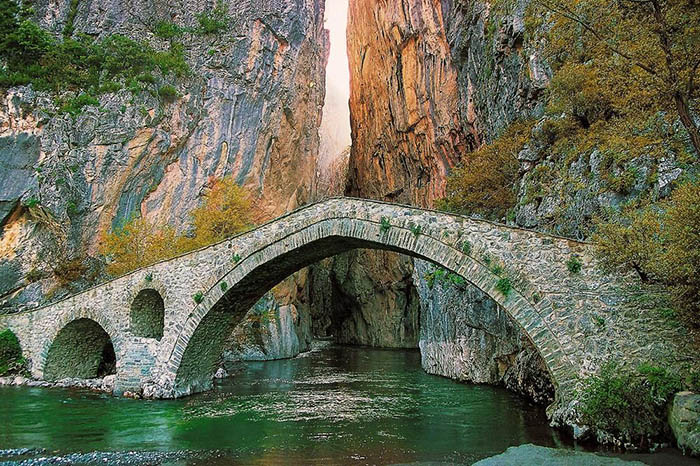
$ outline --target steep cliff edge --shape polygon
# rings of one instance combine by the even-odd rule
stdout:
[[[328,47],[327,33],[323,28],[324,1],[317,0],[242,2],[221,2],[224,28],[207,30],[198,25],[214,7],[213,2],[114,1],[96,2],[62,0],[58,2],[35,1],[35,20],[58,38],[70,21],[74,38],[84,34],[97,40],[117,34],[145,42],[156,51],[168,51],[179,43],[190,72],[179,78],[157,74],[138,77],[136,87],[122,82],[70,115],[60,108],[59,100],[72,98],[77,92],[54,95],[27,87],[14,87],[0,93],[0,165],[0,225],[4,226],[0,246],[0,306],[17,310],[76,290],[101,277],[101,262],[95,257],[99,233],[138,215],[181,228],[188,222],[188,212],[199,204],[202,191],[209,178],[233,175],[237,182],[253,190],[267,216],[275,216],[306,201],[312,191],[319,144],[318,135],[325,88],[325,65]]]
[[[472,56],[487,54],[483,12],[467,16],[467,6],[438,1],[422,2],[407,0],[386,3],[357,0],[350,1],[348,32],[348,51],[351,73],[351,122],[353,141],[346,194],[425,206],[444,196],[447,174],[484,140],[483,127],[495,132],[499,120],[501,128],[516,116],[512,109],[529,81],[520,82],[519,58],[500,65],[508,70],[505,92],[497,93],[495,84],[476,82],[476,91],[468,73],[481,65]],[[551,399],[552,388],[538,355],[527,339],[495,304],[473,287],[428,286],[425,276],[433,266],[391,253],[359,251],[332,260],[312,269],[313,324],[315,333],[333,335],[338,341],[379,346],[420,346],[425,371],[465,381],[502,384],[543,403]],[[522,106],[526,112],[535,107],[526,97]],[[475,106],[475,94],[491,99]]]
[[[404,0],[391,2],[349,1],[347,38],[350,69],[350,103],[352,142],[346,194],[356,196],[427,206],[444,194],[445,177],[451,167],[457,164],[462,153],[472,145],[470,134],[463,131],[453,107],[459,96],[456,70],[451,66],[449,47],[438,2],[418,2]],[[321,333],[332,333],[339,341],[387,347],[417,347],[419,335],[418,326],[419,300],[412,279],[413,262],[394,253],[360,251],[327,263],[330,270],[316,272],[312,275],[330,278],[326,290],[315,290],[315,305],[318,319],[329,321]],[[339,320],[331,330],[330,320]]]

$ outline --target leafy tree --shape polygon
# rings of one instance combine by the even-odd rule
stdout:
[[[670,202],[665,218],[666,230],[664,240],[665,249],[662,259],[662,267],[664,280],[671,288],[677,305],[686,312],[693,322],[700,325],[700,181],[682,186],[675,191]]]
[[[576,114],[584,120],[584,124],[592,124],[595,120],[618,111],[629,115],[644,107],[648,110],[663,110],[677,115],[686,130],[696,154],[700,156],[700,131],[693,117],[700,91],[697,80],[700,63],[700,11],[697,0],[535,0],[533,16],[551,22],[548,36],[553,63],[567,76],[577,76],[580,86],[572,88],[561,81],[561,90],[557,90],[556,75],[553,84],[555,99],[580,101],[585,110]],[[593,97],[586,102],[585,96]]]
[[[446,197],[439,206],[443,209],[460,213],[479,214],[488,218],[500,219],[516,204],[516,196],[515,185],[518,178],[519,165],[518,154],[523,148],[530,133],[533,123],[529,121],[521,121],[513,124],[505,130],[504,134],[493,142],[466,156],[465,162],[450,175],[447,182]]]
[[[248,192],[236,184],[232,176],[218,180],[212,180],[210,188],[202,205],[191,212],[193,235],[178,234],[173,227],[166,225],[159,225],[142,218],[135,218],[126,223],[123,227],[104,234],[100,243],[100,253],[110,260],[106,270],[113,275],[121,275],[129,272],[201,247],[207,246],[248,229],[254,224],[252,200]]]
[[[125,224],[122,228],[104,235],[100,244],[100,252],[111,260],[107,267],[108,273],[117,276],[177,255],[180,243],[174,229],[169,226],[162,226],[156,225],[144,218],[135,218]]]
[[[661,214],[656,210],[650,207],[639,211],[635,210],[625,214],[613,213],[606,220],[598,222],[593,239],[597,244],[598,250],[598,255],[603,266],[609,271],[629,272],[627,271],[635,271],[643,282],[650,282],[658,279],[658,264],[660,252]]]
[[[195,233],[194,241],[197,246],[202,246],[214,243],[249,229],[254,224],[253,208],[251,196],[246,190],[238,185],[231,176],[220,180],[213,181],[203,204],[192,211],[191,215]]]
[[[670,199],[656,207],[648,206],[644,208],[610,216],[606,219],[598,221],[593,239],[597,243],[600,262],[608,270],[635,271],[643,281],[661,283],[670,289],[677,307],[695,324],[700,324],[700,283],[697,278],[700,274],[700,182],[688,182],[676,189]]]

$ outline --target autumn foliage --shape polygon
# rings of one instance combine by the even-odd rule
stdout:
[[[500,138],[467,156],[465,162],[452,173],[447,182],[446,197],[438,207],[442,209],[465,214],[478,214],[487,218],[500,219],[516,202],[515,184],[518,178],[519,165],[518,156],[529,136],[533,123],[529,121],[521,121],[511,125]]]
[[[677,188],[669,200],[658,205],[611,215],[599,221],[594,239],[598,246],[599,257],[602,264],[606,269],[625,272],[634,270],[644,282],[664,284],[671,291],[676,309],[686,316],[689,321],[700,325],[700,238],[700,182],[688,182]]]
[[[192,222],[194,229],[194,236],[191,240],[196,247],[201,247],[218,242],[224,239],[251,228],[254,223],[254,212],[252,199],[248,192],[237,184],[230,177],[213,183],[202,205],[191,212]]]
[[[202,204],[191,212],[191,233],[178,234],[172,226],[155,224],[143,218],[135,218],[120,228],[103,235],[100,247],[101,254],[108,258],[107,271],[111,274],[117,276],[187,252],[196,249],[210,245],[251,228],[254,224],[254,209],[251,197],[245,189],[237,185],[231,176],[223,179],[212,181]]]

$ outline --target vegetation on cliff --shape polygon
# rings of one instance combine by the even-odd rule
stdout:
[[[528,34],[533,38],[543,36],[546,57],[554,73],[546,97],[547,107],[545,117],[537,131],[523,137],[521,122],[516,122],[488,145],[468,157],[463,168],[455,171],[450,178],[445,206],[454,210],[498,218],[515,206],[517,185],[521,178],[517,174],[517,153],[524,150],[553,154],[558,160],[559,177],[566,177],[565,171],[582,155],[596,151],[601,155],[606,189],[623,193],[630,189],[636,175],[624,164],[642,155],[657,159],[674,157],[682,164],[695,163],[700,153],[700,136],[696,119],[700,91],[697,80],[700,64],[700,12],[694,2],[669,2],[653,0],[634,2],[627,1],[610,3],[606,0],[582,0],[575,2],[552,0],[533,0],[526,18]],[[505,185],[493,188],[493,173],[504,168],[504,173],[498,181]],[[495,1],[491,16],[498,17],[497,12],[510,2]]]
[[[450,175],[441,208],[498,220],[515,221],[515,210],[537,199],[553,198],[560,204],[552,207],[553,222],[574,223],[564,213],[567,198],[582,205],[581,198],[557,190],[593,189],[591,196],[613,200],[576,206],[579,225],[554,229],[592,237],[599,243],[602,262],[611,270],[636,271],[644,282],[665,284],[673,296],[674,306],[693,322],[700,323],[700,286],[697,282],[700,245],[698,211],[700,191],[697,180],[700,146],[697,119],[700,90],[696,81],[700,66],[700,11],[694,1],[666,2],[661,0],[609,2],[605,0],[533,0],[526,15],[526,34],[531,41],[542,39],[543,53],[554,74],[545,97],[546,108],[539,122],[514,122],[488,144],[466,157],[464,164]],[[669,193],[651,189],[659,175],[659,165],[672,163],[683,173],[671,186],[678,191],[668,201],[662,198]],[[511,1],[495,1],[488,20],[494,28],[505,10],[512,7]]]
[[[7,329],[0,333],[0,376],[10,373],[22,370],[25,362],[22,356],[22,351],[18,340],[15,334],[11,330]]]
[[[218,180],[213,180],[202,204],[191,212],[192,223],[186,233],[180,235],[172,226],[156,224],[144,218],[134,218],[118,229],[105,233],[100,244],[100,253],[108,259],[107,271],[112,275],[118,276],[152,264],[220,241],[250,228],[256,221],[255,212],[250,194],[243,188],[237,185],[231,176]]]
[[[478,214],[486,218],[499,219],[505,216],[507,212],[517,201],[516,192],[514,188],[519,176],[518,154],[529,137],[534,121],[520,121],[511,125],[500,138],[496,139],[492,144],[485,145],[467,157],[463,164],[452,173],[448,180],[446,190],[447,198],[437,202],[438,208],[450,211]]]
[[[599,220],[597,231],[592,238],[597,242],[600,262],[609,270],[625,272],[634,271],[645,283],[661,283],[671,290],[675,305],[693,324],[700,325],[700,283],[697,279],[700,275],[700,181],[679,186],[668,200],[654,205],[648,205],[639,209],[631,208],[621,212],[610,212]]]
[[[63,36],[58,38],[40,27],[33,19],[34,12],[31,8],[17,5],[16,0],[0,0],[0,88],[31,84],[37,89],[59,93],[69,90],[86,93],[62,104],[62,110],[75,114],[83,105],[95,105],[97,101],[94,96],[109,92],[114,92],[125,87],[135,92],[146,89],[158,82],[152,73],[159,72],[162,80],[187,74],[189,69],[184,57],[184,47],[179,43],[172,41],[167,51],[156,50],[145,41],[134,40],[122,35],[114,34],[99,40],[80,34],[72,37],[72,22],[66,25]]]

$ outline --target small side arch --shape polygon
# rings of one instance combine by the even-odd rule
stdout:
[[[116,354],[112,340],[105,330],[94,320],[87,318],[79,318],[71,322],[59,330],[49,348],[44,365],[44,379],[49,380],[60,380],[66,378],[74,378],[89,379],[116,373]]]
[[[130,327],[131,333],[138,337],[149,338],[159,340],[163,337],[164,330],[165,312],[164,300],[159,292],[153,288],[141,289],[132,302],[130,308]]]

